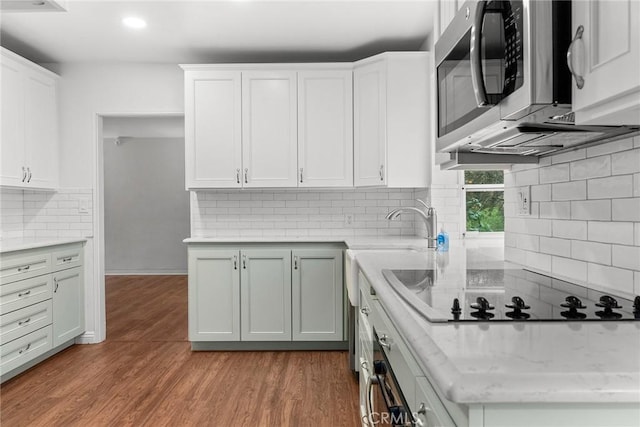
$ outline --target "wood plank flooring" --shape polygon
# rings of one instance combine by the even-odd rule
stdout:
[[[185,276],[109,276],[106,283],[107,315],[107,340],[99,345],[75,345],[0,386],[0,426],[349,426],[359,426],[358,383],[347,367],[347,353],[338,351],[309,352],[305,351],[273,352],[191,352],[187,337],[187,288]]]

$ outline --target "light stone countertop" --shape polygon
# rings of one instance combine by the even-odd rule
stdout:
[[[0,240],[0,253],[5,253],[22,250],[34,249],[44,247],[54,246],[72,243],[84,242],[88,239],[81,237],[75,238],[13,238]]]
[[[477,323],[431,323],[411,308],[390,286],[382,274],[382,269],[421,269],[425,268],[454,269],[499,267],[503,261],[492,257],[491,251],[480,247],[473,248],[453,245],[445,262],[439,258],[440,254],[405,251],[381,251],[363,252],[358,255],[358,262],[361,270],[374,288],[385,310],[403,336],[423,370],[435,381],[435,385],[452,401],[459,403],[543,402],[640,402],[640,322],[585,322]]]
[[[183,242],[188,244],[209,243],[213,244],[218,243],[343,243],[350,249],[360,250],[383,249],[410,249],[416,251],[427,251],[427,241],[423,238],[412,236],[386,236],[374,237],[334,236],[253,236],[235,236],[233,237],[192,237],[184,239]]]

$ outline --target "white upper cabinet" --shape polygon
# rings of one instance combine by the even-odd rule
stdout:
[[[640,3],[636,0],[572,1],[572,24],[574,43],[570,49],[574,71],[583,78],[582,88],[577,87],[578,78],[573,78],[573,109],[575,113],[576,124],[611,125],[640,125]]]
[[[57,76],[9,51],[2,49],[1,62],[1,138],[0,150],[1,154],[0,185],[26,188],[53,189],[57,188],[58,166],[57,158],[58,152]]]
[[[431,81],[433,73],[431,55],[427,52],[388,52],[357,62],[354,69],[354,186],[425,187],[429,185],[431,177],[431,146],[434,142],[431,131],[430,95]]]
[[[241,75],[240,71],[188,71],[185,76],[185,102],[186,134],[185,157],[187,174],[186,179],[186,188],[226,188],[241,187],[242,162]]]
[[[298,73],[298,187],[351,187],[353,183],[353,128],[352,105],[352,70],[330,70],[302,71]]]
[[[296,71],[242,71],[242,121],[243,181],[244,187],[297,187],[297,94]]]

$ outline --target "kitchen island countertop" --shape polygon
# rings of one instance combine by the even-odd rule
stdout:
[[[5,239],[0,241],[0,253],[6,253],[16,251],[40,248],[45,247],[62,245],[71,243],[84,242],[88,239],[81,237],[76,238],[17,238]]]
[[[362,252],[358,256],[359,267],[375,290],[382,305],[402,335],[422,369],[435,383],[448,399],[456,403],[569,402],[631,402],[640,403],[640,321],[614,322],[599,322],[463,323],[431,323],[409,306],[388,284],[382,273],[382,269],[425,269],[501,268],[502,260],[488,256],[488,252],[479,247],[469,248],[462,245],[452,246],[451,251],[444,256],[431,252],[391,251]]]

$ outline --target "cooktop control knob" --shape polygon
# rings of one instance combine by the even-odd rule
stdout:
[[[616,299],[608,295],[604,295],[600,297],[599,303],[594,304],[598,307],[604,308],[604,310],[595,312],[597,316],[603,319],[616,319],[622,317],[621,313],[614,312],[613,309],[622,308],[618,303]]]
[[[378,375],[385,375],[387,372],[387,368],[385,362],[382,360],[375,360],[374,363],[374,373]]]
[[[514,310],[505,313],[506,316],[515,320],[524,320],[529,318],[530,316],[529,314],[522,311],[530,308],[530,306],[526,305],[524,301],[521,297],[517,296],[512,296],[512,304],[505,305],[505,307],[513,309]]]
[[[452,315],[453,313],[454,320],[459,320],[462,311],[459,300],[458,298],[454,298],[453,303],[451,310]],[[640,301],[640,296],[639,299]]]
[[[577,297],[570,295],[565,298],[566,302],[560,305],[565,308],[569,308],[569,310],[561,312],[562,316],[568,319],[582,319],[586,318],[586,314],[578,311],[578,309],[584,309],[587,307],[583,305],[581,300]]]
[[[470,313],[471,316],[482,320],[488,320],[494,317],[494,314],[488,312],[489,310],[493,310],[495,307],[490,304],[486,298],[480,296],[476,298],[476,303],[470,304],[471,309],[478,310]]]

